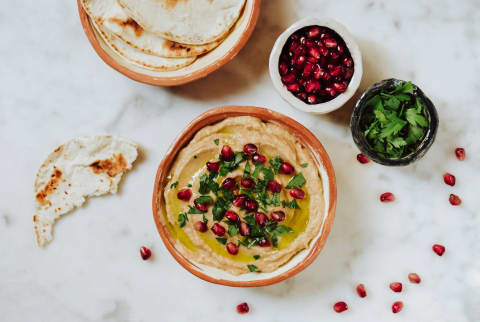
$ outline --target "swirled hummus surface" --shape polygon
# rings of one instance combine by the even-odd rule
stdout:
[[[243,116],[229,118],[199,130],[189,144],[180,151],[171,169],[164,191],[166,210],[162,215],[168,231],[180,252],[193,261],[220,269],[235,275],[251,272],[271,272],[285,264],[300,251],[308,247],[313,238],[318,234],[325,214],[324,196],[321,176],[309,150],[294,135],[281,125],[271,122],[264,122],[255,117]]]

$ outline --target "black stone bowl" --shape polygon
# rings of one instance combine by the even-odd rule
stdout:
[[[361,95],[354,108],[350,122],[350,126],[354,142],[362,153],[375,162],[387,166],[405,166],[423,157],[434,142],[439,122],[436,108],[428,97],[413,83],[414,90],[413,94],[421,100],[425,108],[425,116],[429,124],[425,136],[413,152],[400,158],[391,159],[381,157],[369,148],[365,140],[360,124],[362,118],[362,114],[365,109],[365,104],[368,99],[377,94],[383,89],[391,90],[404,81],[392,78],[381,81],[373,85]]]

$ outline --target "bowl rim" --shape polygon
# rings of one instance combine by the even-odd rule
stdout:
[[[328,113],[337,109],[344,105],[356,92],[360,84],[363,73],[363,69],[362,56],[359,47],[354,38],[345,26],[334,19],[328,18],[307,17],[294,23],[283,32],[277,39],[272,49],[269,60],[269,73],[274,86],[283,99],[299,110],[316,114],[323,114]],[[354,64],[354,72],[346,91],[342,93],[333,99],[327,102],[311,105],[305,103],[297,98],[288,91],[281,81],[281,77],[278,68],[279,59],[284,46],[288,39],[293,33],[302,28],[311,25],[317,25],[326,27],[335,31],[343,39],[351,54]]]
[[[350,121],[350,128],[354,142],[360,151],[373,161],[379,164],[387,166],[406,166],[422,158],[430,148],[435,140],[439,122],[438,113],[434,104],[416,84],[412,82],[414,90],[413,96],[420,98],[424,103],[426,112],[430,120],[425,136],[415,151],[399,159],[391,159],[380,157],[372,151],[367,148],[360,130],[361,117],[365,108],[365,101],[369,98],[376,92],[384,88],[395,86],[401,82],[407,82],[404,80],[393,78],[389,78],[377,82],[373,84],[363,92],[355,104]]]
[[[177,137],[171,145],[158,167],[155,179],[152,201],[152,208],[155,224],[163,242],[170,253],[181,266],[194,275],[208,282],[233,287],[255,287],[271,285],[282,281],[297,274],[311,264],[320,253],[328,237],[335,216],[337,196],[337,189],[334,168],[326,151],[316,136],[304,126],[286,115],[264,108],[249,106],[222,106],[206,111],[192,121]],[[160,199],[163,195],[163,187],[169,171],[180,150],[188,144],[193,136],[203,127],[219,122],[226,118],[235,116],[254,116],[266,121],[274,121],[294,131],[296,136],[313,152],[317,163],[321,163],[327,174],[329,192],[328,199],[328,209],[324,219],[322,228],[313,244],[309,246],[308,255],[293,267],[278,275],[264,279],[237,281],[214,277],[198,270],[198,267],[176,249],[158,214],[162,209]]]
[[[244,46],[252,34],[258,20],[260,11],[261,0],[245,0],[248,1],[253,1],[253,6],[249,16],[247,19],[248,21],[245,29],[240,37],[234,45],[220,57],[208,65],[183,76],[174,76],[166,77],[149,75],[137,72],[122,65],[114,59],[102,48],[90,22],[90,18],[81,4],[81,0],[77,0],[78,11],[83,29],[91,45],[99,57],[109,66],[130,79],[147,84],[159,86],[174,86],[186,84],[204,77],[215,71],[233,59]]]

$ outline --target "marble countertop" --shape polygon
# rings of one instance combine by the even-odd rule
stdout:
[[[14,1],[0,10],[0,119],[1,175],[0,196],[0,320],[9,322],[146,321],[402,321],[471,322],[480,321],[480,220],[478,191],[473,185],[480,177],[480,105],[480,4],[479,0],[451,1],[327,1],[263,0],[260,19],[252,38],[233,61],[205,79],[177,88],[158,88],[134,82],[106,66],[91,48],[80,25],[75,1],[54,0],[39,2]],[[338,209],[331,234],[323,251],[312,265],[295,277],[276,285],[254,289],[230,288],[207,283],[186,272],[167,252],[155,228],[151,212],[151,197],[155,171],[170,143],[189,121],[208,109],[225,104],[264,106],[286,114],[304,124],[318,136],[331,156],[338,178]],[[357,39],[364,58],[364,77],[360,89],[364,89],[376,81],[391,77],[411,80],[422,88],[437,106],[441,122],[437,139],[425,158],[409,167],[389,168],[374,164],[362,165],[354,159],[358,152],[349,133],[348,121],[355,98],[340,110],[324,116],[314,116],[294,110],[276,94],[268,75],[268,55],[277,36],[294,21],[307,15],[332,17],[345,24]],[[36,171],[50,151],[72,136],[113,133],[138,142],[144,153],[124,181],[119,194],[90,200],[85,206],[59,221],[55,228],[55,240],[45,249],[36,248],[32,225],[33,201],[33,182]],[[384,191],[393,191],[398,198],[393,204],[381,204],[377,197]],[[155,255],[146,263],[140,259],[138,250],[141,245],[149,246]],[[340,300],[346,301],[351,309],[339,315],[332,310],[332,304]],[[251,312],[244,317],[236,313],[235,306],[243,300],[250,304]],[[456,187],[444,185],[442,175],[447,171],[457,175]],[[466,147],[467,158],[463,163],[455,159],[453,149],[458,146]],[[388,284],[396,280],[404,282],[404,291],[398,295],[390,291]],[[392,315],[390,307],[394,300],[402,300],[406,306],[400,314]],[[451,207],[447,198],[452,191],[462,197],[461,207]],[[359,282],[366,284],[368,296],[361,300],[353,290]],[[433,243],[445,244],[447,250],[442,258],[430,250]],[[423,278],[420,285],[410,284],[407,279],[408,272],[416,272]]]

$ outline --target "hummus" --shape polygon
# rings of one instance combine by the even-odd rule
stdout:
[[[198,132],[187,146],[180,151],[172,167],[164,191],[166,210],[163,215],[169,233],[176,244],[176,248],[185,256],[195,262],[218,268],[235,275],[251,272],[271,272],[285,264],[300,251],[306,248],[319,231],[324,218],[324,197],[321,177],[309,150],[289,131],[277,123],[266,123],[255,117],[242,116],[228,118],[216,124],[205,127]]]

